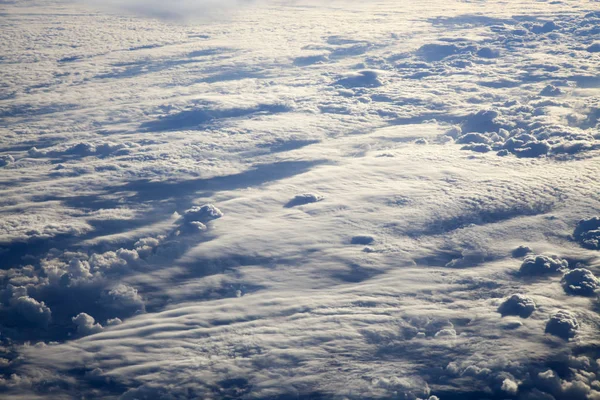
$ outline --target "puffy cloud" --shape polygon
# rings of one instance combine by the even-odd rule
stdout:
[[[565,271],[568,267],[568,261],[560,258],[554,255],[551,256],[541,255],[530,256],[526,256],[519,270],[521,274],[533,276]]]
[[[50,309],[43,301],[41,302],[27,295],[27,290],[23,287],[12,287],[12,297],[9,302],[13,312],[17,314],[17,316],[23,319],[26,324],[43,327],[47,327],[52,318],[52,313]]]
[[[216,219],[220,218],[224,215],[218,208],[211,204],[205,204],[207,205],[193,207],[185,211],[183,218],[185,222],[199,222],[204,224]]]
[[[512,380],[508,378],[502,382],[501,390],[509,394],[513,395],[517,394],[518,390],[518,384]]]
[[[559,96],[563,94],[562,90],[560,88],[556,87],[553,85],[547,85],[540,93],[541,96],[551,96],[549,97]]]
[[[560,310],[553,314],[548,321],[546,325],[545,332],[559,337],[568,340],[575,336],[580,327],[579,323],[574,315],[568,311]]]
[[[97,333],[102,331],[103,327],[99,324],[95,323],[95,319],[89,315],[85,313],[81,313],[76,316],[72,318],[73,323],[77,326],[77,333],[81,335],[88,335]]]
[[[181,223],[179,231],[175,232],[175,234],[186,233],[192,234],[205,231],[209,228],[205,225],[209,222],[220,218],[224,215],[218,208],[211,204],[207,204],[202,206],[195,206],[187,210],[180,219]]]
[[[600,280],[594,276],[594,275],[590,270],[583,268],[576,268],[565,273],[561,281],[562,286],[567,293],[586,296],[592,296],[599,287],[600,289]]]
[[[554,355],[571,349],[541,338],[544,311],[559,303],[591,327],[598,323],[590,301],[561,294],[556,280],[514,279],[509,252],[520,243],[577,259],[584,258],[562,240],[573,217],[599,207],[593,190],[598,174],[594,64],[586,52],[598,21],[567,2],[529,2],[525,18],[521,1],[494,8],[485,2],[460,3],[424,2],[400,6],[409,24],[374,16],[361,2],[346,2],[343,7],[274,5],[200,27],[129,18],[124,29],[121,16],[73,12],[65,3],[47,13],[45,2],[30,10],[28,3],[8,11],[12,30],[2,33],[4,95],[0,100],[2,151],[16,159],[2,170],[1,281],[27,290],[2,290],[2,358],[17,357],[15,378],[0,378],[10,395],[32,398],[50,391],[58,397],[129,397],[168,398],[280,397],[427,398],[431,392],[451,397],[582,396],[594,396],[595,363],[556,361]],[[123,5],[164,18],[193,13],[209,3],[161,5],[124,0]],[[326,193],[328,200],[295,211],[281,208],[298,187]],[[530,293],[541,309],[530,320],[497,316],[498,299],[516,316],[530,307],[526,298],[510,303],[512,293]],[[26,322],[14,308],[20,298],[51,316],[51,324]],[[548,389],[536,377],[541,363],[560,371],[557,388]],[[564,269],[557,260],[532,261],[534,274]],[[219,213],[189,205],[209,200],[227,212],[227,217],[207,226]],[[378,240],[374,248],[348,246],[361,231]],[[592,354],[592,335],[584,329],[577,341]],[[560,16],[560,26],[544,27],[538,16]],[[458,151],[459,147],[513,157],[477,156]],[[21,346],[24,340],[58,340],[60,344]],[[540,97],[548,86],[562,90],[561,96]],[[112,327],[85,338],[83,331],[98,331],[100,324]],[[290,207],[321,200],[311,195]],[[398,1],[384,5],[395,13]],[[76,323],[82,332],[71,337]]]
[[[577,225],[573,234],[576,241],[582,246],[589,249],[596,250],[600,250],[600,217],[592,217],[592,218],[580,220]]]
[[[474,132],[484,133],[487,132],[498,132],[502,128],[506,128],[506,124],[501,120],[500,113],[496,110],[479,110],[478,112],[468,116],[462,127],[462,131],[467,133]]]
[[[53,147],[42,150],[38,150],[35,146],[28,150],[28,155],[32,157],[48,157],[63,158],[71,156],[83,157],[94,156],[100,157],[128,155],[131,151],[140,147],[138,143],[128,142],[117,143],[105,142],[94,143],[86,142],[81,142],[64,146]]]
[[[519,294],[514,294],[503,302],[498,308],[498,312],[503,315],[516,315],[525,318],[529,317],[536,309],[536,305],[533,299],[525,295]]]
[[[77,258],[73,258],[69,263],[68,268],[68,272],[72,277],[76,279],[80,278],[87,279],[92,277],[92,274],[90,272],[90,266],[88,262],[84,260],[83,261]]]
[[[104,293],[101,301],[109,308],[115,311],[126,315],[145,311],[145,303],[137,289],[127,284],[121,283]]]

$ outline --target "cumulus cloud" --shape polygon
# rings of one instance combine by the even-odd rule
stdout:
[[[211,204],[205,204],[207,205],[193,207],[185,211],[183,218],[185,222],[196,222],[207,223],[215,219],[222,218],[223,214],[218,208]]]
[[[577,225],[573,234],[576,241],[580,243],[580,245],[586,248],[594,250],[600,250],[600,217],[592,217],[592,218],[580,220]]]
[[[76,316],[72,318],[73,323],[77,326],[77,333],[81,335],[88,335],[100,332],[104,329],[100,324],[96,323],[94,318],[89,315],[85,313],[81,313]]]
[[[108,307],[116,312],[123,313],[126,315],[145,311],[145,303],[143,299],[136,288],[126,284],[119,284],[103,294],[102,301]]]
[[[529,317],[536,309],[536,305],[533,299],[525,295],[519,294],[514,294],[503,302],[499,307],[498,310],[503,316],[508,315],[516,315],[525,318]]]
[[[593,328],[599,324],[595,302],[562,293],[585,295],[598,285],[591,272],[567,271],[566,258],[595,272],[594,255],[563,240],[573,231],[572,221],[598,207],[598,105],[593,46],[600,15],[586,12],[592,3],[514,1],[495,8],[488,2],[381,2],[382,11],[402,18],[381,18],[363,2],[258,2],[236,14],[245,1],[92,1],[87,4],[111,9],[107,15],[66,2],[4,2],[10,30],[0,30],[2,94],[0,98],[0,283],[0,392],[14,398],[58,397],[189,398],[438,398],[503,398],[590,399],[598,395],[598,365]],[[593,224],[588,221],[572,237],[589,250],[596,250]],[[228,16],[197,25],[164,22],[219,14],[226,9]],[[562,347],[544,333],[551,335],[577,339]],[[124,9],[147,18],[120,15]],[[547,279],[523,278],[555,273]],[[548,315],[557,306],[565,312]],[[513,272],[522,260],[521,275]]]
[[[13,311],[28,324],[33,324],[34,326],[47,327],[52,318],[52,313],[49,307],[43,302],[38,301],[26,294],[26,289],[22,287],[17,288],[13,288],[13,294],[9,303]]]
[[[511,395],[513,395],[517,394],[518,390],[518,384],[515,382],[508,378],[502,382],[501,390]]]
[[[583,268],[576,268],[565,273],[561,281],[562,286],[567,293],[586,296],[592,296],[599,287],[600,289],[600,281],[590,270]]]
[[[561,310],[554,313],[547,322],[545,332],[559,337],[568,340],[576,335],[577,331],[579,330],[580,326],[575,316],[570,312]]]
[[[533,276],[561,272],[568,268],[568,261],[554,255],[550,256],[542,255],[538,255],[534,256],[526,256],[519,270],[521,274]]]

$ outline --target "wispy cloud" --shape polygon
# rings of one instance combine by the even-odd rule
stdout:
[[[174,0],[168,1],[152,0],[77,0],[83,3],[105,9],[119,10],[140,16],[155,18],[166,20],[183,21],[211,18],[247,5],[255,2],[255,0]]]

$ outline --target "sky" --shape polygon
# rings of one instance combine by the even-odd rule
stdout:
[[[218,399],[600,400],[600,17],[600,2],[593,0],[533,1],[255,0],[195,1],[113,0],[0,0],[0,397],[8,399]]]

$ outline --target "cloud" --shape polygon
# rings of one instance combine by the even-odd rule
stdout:
[[[598,172],[597,98],[594,55],[586,50],[593,42],[598,14],[585,14],[592,3],[514,1],[495,8],[488,2],[382,2],[380,16],[365,2],[255,2],[158,2],[124,1],[87,3],[110,10],[106,15],[68,3],[5,3],[11,30],[1,30],[0,160],[0,260],[0,389],[6,397],[244,398],[534,398],[575,399],[596,396],[598,375],[595,327],[599,324],[595,301],[571,295],[597,284],[588,273],[567,272],[568,263],[595,272],[593,226],[574,231],[578,218],[600,208],[596,188]],[[212,20],[186,24],[165,22],[204,18]],[[556,336],[577,338],[559,346]],[[559,272],[566,273],[561,289]]]
[[[196,222],[207,223],[211,221],[222,217],[223,214],[218,208],[211,204],[207,204],[202,206],[196,206],[186,210],[183,216],[183,220],[186,222]]]
[[[535,303],[533,299],[525,295],[519,294],[514,294],[503,302],[498,309],[498,310],[503,316],[508,315],[516,315],[525,318],[529,317],[537,308]]]
[[[114,9],[129,12],[140,16],[170,20],[186,20],[203,19],[209,17],[215,13],[250,4],[253,0],[227,0],[223,1],[211,0],[173,0],[168,5],[163,2],[155,0],[110,0],[101,2],[96,0],[77,0],[85,4],[100,8]]]
[[[565,273],[561,281],[562,286],[567,293],[586,296],[592,296],[599,287],[600,289],[600,280],[596,278],[590,270],[583,268],[576,268]]]
[[[323,196],[318,194],[310,193],[300,194],[293,197],[290,201],[286,203],[285,207],[290,208],[302,205],[319,202],[319,201],[323,200]]]
[[[545,332],[559,337],[563,339],[568,340],[575,336],[580,327],[579,323],[574,315],[567,311],[561,310],[556,312],[551,316],[546,325]]]
[[[380,75],[377,71],[365,70],[340,79],[335,82],[336,85],[342,86],[346,88],[374,88],[382,86],[383,82],[379,79],[379,75]]]
[[[14,157],[10,155],[1,155],[0,158],[0,167],[4,167],[13,163],[14,163]]]
[[[77,326],[77,333],[81,335],[88,335],[97,333],[102,331],[103,327],[99,324],[95,322],[94,318],[89,315],[85,313],[79,313],[78,315],[72,318],[73,323]]]
[[[589,219],[583,219],[579,221],[577,225],[573,234],[576,241],[582,246],[589,249],[596,250],[600,250],[600,217],[593,217]]]
[[[44,302],[40,302],[27,295],[27,291],[25,287],[12,287],[12,297],[9,301],[12,310],[17,316],[17,318],[22,318],[26,324],[31,324],[39,327],[46,328],[51,321],[52,317],[52,313],[50,309]]]
[[[514,249],[513,249],[511,253],[512,257],[517,258],[525,257],[528,254],[532,253],[533,251],[530,247],[522,245],[521,245]]]
[[[562,259],[557,256],[553,256],[539,255],[533,256],[526,256],[519,270],[521,274],[534,276],[552,273],[561,272],[568,268],[568,261]]]
[[[501,389],[505,392],[511,395],[515,395],[518,391],[518,384],[515,382],[507,378],[502,383]]]

